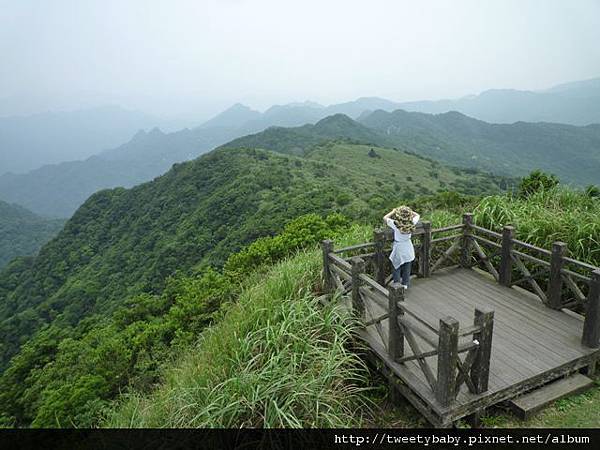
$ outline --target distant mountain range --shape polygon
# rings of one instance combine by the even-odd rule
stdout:
[[[403,110],[437,114],[452,111],[458,111],[469,116],[492,123],[512,123],[520,121],[531,122],[549,122],[576,125],[600,124],[600,77],[589,80],[565,83],[543,91],[523,91],[508,89],[499,89],[489,90],[479,94],[458,99],[448,100],[408,102],[398,104],[398,108]]]
[[[312,102],[292,103],[284,105],[275,105],[261,113],[241,104],[237,104],[202,125],[201,128],[214,127],[232,127],[237,128],[244,134],[253,133],[274,126],[290,127],[308,124],[313,124],[326,117],[337,114],[343,114],[355,119],[365,112],[376,110],[394,111],[401,104],[376,97],[363,97],[353,101],[325,106]]]
[[[18,256],[30,256],[35,255],[42,246],[52,238],[56,236],[64,224],[65,221],[61,219],[47,219],[40,217],[25,209],[17,205],[10,204],[0,201],[0,269],[6,265],[9,261]]]
[[[312,115],[310,120],[316,120],[329,111],[354,111],[355,115],[364,107],[371,106],[392,107],[391,103],[384,100],[372,99],[360,99],[356,101],[328,107],[318,107],[309,104],[280,106],[273,107],[262,114],[242,105],[235,105],[199,127],[165,134],[156,127],[149,132],[139,131],[130,141],[111,150],[107,150],[83,160],[44,166],[24,174],[0,174],[0,199],[21,205],[41,215],[51,217],[68,217],[92,194],[98,190],[120,186],[129,187],[148,181],[168,170],[173,164],[195,158],[206,152],[235,138],[273,126],[289,126],[307,123],[307,114],[300,112],[306,109],[319,111],[319,115]]]
[[[164,133],[156,128],[148,132],[140,131],[128,142],[116,148],[93,156],[81,161],[64,162],[56,165],[47,165],[25,174],[6,174],[0,177],[0,199],[21,205],[43,216],[52,217],[69,217],[93,193],[100,190],[119,186],[130,187],[150,180],[168,170],[174,163],[192,159],[237,136],[234,130],[218,128],[190,130],[186,129],[172,133]]]
[[[364,97],[351,102],[332,105],[326,107],[313,102],[307,102],[273,106],[263,113],[251,109],[241,104],[237,104],[208,122],[205,126],[232,126],[242,128],[249,133],[271,126],[296,126],[315,122],[325,117],[340,113],[355,119],[377,110],[391,111],[399,109],[435,114],[457,111],[469,116],[491,123],[538,122],[547,122],[577,125],[600,124],[600,78],[561,84],[542,91],[523,91],[511,89],[494,89],[485,91],[477,95],[471,95],[463,98],[431,101],[397,102],[375,97]]]
[[[129,187],[148,181],[169,169],[172,164],[191,159],[232,140],[247,136],[233,145],[256,146],[261,145],[291,154],[303,151],[306,147],[330,138],[346,138],[392,146],[418,152],[454,165],[479,168],[509,175],[522,175],[532,168],[540,168],[554,172],[564,180],[578,184],[597,183],[598,126],[575,127],[550,123],[517,123],[503,126],[490,124],[455,113],[445,114],[448,110],[458,110],[474,116],[498,122],[514,122],[518,120],[576,123],[600,122],[600,79],[558,85],[543,92],[496,90],[461,99],[426,102],[398,103],[375,97],[360,98],[355,101],[327,106],[311,102],[276,105],[261,113],[241,104],[236,104],[198,127],[167,133],[155,128],[150,131],[140,131],[126,143],[84,159],[45,166],[24,174],[2,174],[8,161],[18,166],[19,154],[28,155],[28,151],[5,150],[11,146],[0,146],[0,200],[21,205],[40,215],[55,217],[68,217],[92,194],[98,190],[118,186]],[[363,124],[362,129],[337,122],[338,130],[324,129],[325,122],[307,136],[301,126],[315,124],[321,120],[341,113]],[[81,153],[89,154],[89,147],[73,144],[82,140],[76,136],[97,133],[76,123],[89,123],[81,119],[71,123],[77,129],[69,149],[78,148]],[[132,129],[136,120],[122,118],[123,110],[117,109],[114,114],[117,130]],[[108,133],[109,120],[99,120],[100,127],[115,140],[121,138],[127,131]],[[56,126],[54,133],[70,143],[70,131]],[[409,114],[399,108],[431,111],[438,115]],[[279,138],[283,131],[271,127],[294,127],[287,134],[288,142]],[[44,132],[31,132],[32,136],[44,136]],[[272,145],[263,144],[272,135]],[[252,136],[264,131],[259,138]],[[29,155],[20,159],[32,160]],[[143,122],[151,119],[138,117]],[[392,115],[381,114],[397,111]],[[0,133],[0,145],[4,136]]]
[[[53,164],[67,161],[84,159],[107,149],[116,147],[129,139],[140,129],[148,128],[156,125],[157,119],[141,112],[128,110],[114,106],[108,106],[85,110],[65,112],[51,112],[27,116],[0,117],[0,175],[7,172],[22,173],[35,169],[47,164]]]

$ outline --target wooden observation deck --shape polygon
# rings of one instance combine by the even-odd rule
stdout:
[[[555,242],[551,251],[514,239],[514,228],[506,227],[499,233],[474,225],[471,214],[465,214],[462,224],[436,229],[424,221],[413,235],[417,258],[412,268],[416,275],[406,293],[399,283],[391,283],[391,265],[388,258],[392,239],[391,230],[376,230],[373,242],[337,249],[331,241],[323,241],[324,284],[330,293],[349,307],[362,322],[360,336],[368,346],[370,359],[389,380],[393,393],[404,395],[435,427],[451,426],[456,420],[469,416],[476,422],[485,408],[500,402],[513,401],[517,404],[522,395],[542,387],[546,389],[559,379],[564,387],[566,378],[578,372],[593,375],[600,353],[600,269],[568,257],[565,243]],[[582,385],[572,382],[574,390]]]

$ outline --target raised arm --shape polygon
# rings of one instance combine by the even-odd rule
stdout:
[[[388,219],[393,215],[394,211],[394,209],[391,210],[391,211],[387,213],[384,217],[384,221]]]
[[[393,220],[392,221],[391,217],[394,213],[394,209],[391,210],[391,211],[386,214],[383,218],[384,223],[395,231],[396,227]]]
[[[412,221],[415,226],[419,221],[420,219],[420,215],[417,213],[413,211],[412,216]]]

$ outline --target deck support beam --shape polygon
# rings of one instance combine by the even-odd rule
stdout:
[[[499,283],[504,286],[509,287],[512,285],[512,259],[513,241],[515,228],[511,226],[504,226],[502,234],[501,255],[501,259],[499,275]]]
[[[587,303],[587,307],[583,330],[582,341],[582,345],[591,348],[596,348],[600,347],[600,269],[597,269],[592,272],[592,277],[588,294]]]
[[[440,319],[439,326],[438,356],[437,367],[437,379],[435,387],[435,396],[437,401],[443,406],[447,406],[455,399],[458,355],[458,342],[459,322],[455,319],[451,317]]]
[[[552,248],[550,275],[547,294],[548,306],[553,309],[559,310],[562,305],[562,276],[561,272],[564,262],[563,258],[567,253],[567,244],[563,242],[554,242]]]
[[[389,292],[388,296],[389,304],[389,315],[388,324],[389,328],[388,335],[388,350],[390,358],[395,362],[404,356],[404,333],[398,322],[398,318],[404,313],[398,308],[398,302],[404,301],[404,287],[399,283],[394,282],[389,287]]]
[[[333,252],[334,246],[332,240],[323,240],[321,243],[322,252],[323,256],[323,287],[325,293],[331,293],[335,289],[334,284],[333,276],[330,269],[329,254]]]

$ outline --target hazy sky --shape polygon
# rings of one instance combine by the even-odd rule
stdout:
[[[67,109],[112,103],[164,115],[188,114],[207,115],[238,101],[262,110],[272,104],[309,99],[324,103],[344,101],[363,96],[380,96],[399,101],[462,96],[491,88],[542,89],[561,82],[600,76],[600,0],[474,0],[470,1],[330,0],[113,0],[0,0],[0,98],[3,114],[56,109]]]

